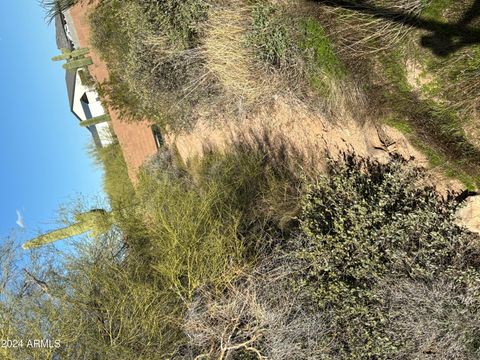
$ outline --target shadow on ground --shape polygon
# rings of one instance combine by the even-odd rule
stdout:
[[[460,20],[454,23],[446,23],[434,20],[427,19],[397,10],[373,5],[367,0],[311,0],[312,2],[326,6],[343,8],[360,12],[370,15],[374,17],[429,31],[429,34],[422,36],[421,41],[422,46],[429,49],[436,55],[441,57],[445,57],[463,48],[464,47],[480,43],[480,29],[476,28],[471,25],[473,21],[480,17],[480,0],[475,0]]]

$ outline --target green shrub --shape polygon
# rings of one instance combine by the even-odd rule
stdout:
[[[149,165],[136,190],[140,205],[133,214],[127,212],[125,218],[126,232],[130,234],[133,247],[139,225],[145,217],[149,226],[141,230],[141,241],[148,239],[148,251],[152,266],[163,278],[167,287],[172,287],[180,297],[190,298],[197,287],[205,283],[218,281],[226,273],[228,268],[256,258],[258,254],[272,247],[271,234],[287,231],[294,215],[298,190],[294,183],[299,181],[295,172],[299,168],[273,145],[261,148],[257,145],[239,141],[231,152],[223,154],[213,150],[200,160],[194,161],[188,165],[189,175],[174,163],[156,166],[155,161]],[[164,155],[158,161],[169,161]],[[138,246],[145,247],[143,242]]]
[[[256,56],[261,60],[266,62],[276,67],[284,66],[288,59],[288,53],[290,46],[291,39],[288,33],[286,19],[279,8],[266,2],[260,0],[255,3],[252,10],[252,27],[251,32],[248,38],[249,43],[255,51]]]
[[[397,159],[388,164],[384,165],[346,155],[342,161],[333,161],[329,168],[329,177],[320,178],[317,182],[309,186],[302,201],[302,214],[300,218],[301,236],[295,243],[297,258],[303,263],[301,274],[296,281],[297,290],[309,297],[322,309],[332,314],[332,341],[337,347],[330,349],[338,358],[361,359],[391,359],[405,344],[404,334],[391,334],[387,329],[396,319],[389,316],[390,297],[378,293],[385,278],[392,282],[405,278],[417,283],[431,284],[439,278],[462,282],[466,288],[458,289],[458,297],[474,288],[480,279],[477,262],[473,261],[469,251],[479,251],[474,245],[475,238],[455,224],[455,211],[458,205],[452,196],[446,199],[439,196],[433,188],[421,186],[422,172]],[[463,304],[464,310],[473,314],[480,304],[475,300],[471,305]],[[473,276],[472,281],[459,280],[466,274]],[[414,340],[415,334],[411,334],[410,342]],[[437,344],[441,344],[444,338],[439,338]],[[478,336],[465,333],[464,336]]]
[[[211,90],[208,86],[200,87],[198,91],[191,91],[205,74],[201,57],[197,48],[198,24],[205,18],[207,9],[204,1],[194,0],[183,2],[174,0],[158,2],[153,0],[147,1],[128,0],[120,2],[111,0],[101,2],[94,10],[90,17],[92,28],[92,43],[108,65],[111,79],[102,86],[103,96],[127,119],[141,120],[147,117],[163,125],[185,125],[182,121],[192,110],[192,105],[199,101],[200,94],[205,95]]]
[[[188,182],[176,181],[161,175],[157,178],[143,177],[137,189],[141,205],[134,214],[140,222],[144,218],[149,225],[143,231],[143,236],[148,238],[149,248],[144,250],[151,252],[152,257],[150,265],[155,272],[161,284],[166,288],[170,288],[179,299],[190,299],[195,289],[205,282],[213,282],[218,281],[227,269],[238,262],[243,254],[241,242],[237,235],[238,213],[222,213],[223,217],[219,218],[215,212],[216,199],[219,195],[216,188],[212,186],[202,189],[189,186]],[[131,238],[133,243],[137,234],[132,233]],[[126,222],[132,222],[130,217]]]

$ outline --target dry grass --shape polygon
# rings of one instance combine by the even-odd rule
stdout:
[[[251,24],[251,6],[247,5],[242,1],[234,1],[229,6],[215,7],[210,9],[208,20],[205,27],[205,35],[203,52],[206,60],[206,66],[224,88],[227,95],[236,98],[242,98],[249,102],[254,102],[275,91],[278,87],[275,79],[266,76],[254,63],[254,53],[245,45],[245,40],[248,29]]]
[[[329,32],[329,36],[335,40],[339,54],[348,58],[365,57],[384,52],[393,49],[404,42],[412,28],[403,24],[382,19],[382,15],[387,15],[397,12],[403,13],[407,16],[418,16],[425,7],[425,1],[419,0],[380,0],[366,2],[378,8],[377,13],[380,17],[375,17],[357,10],[347,9],[339,7],[320,6],[319,15],[323,19],[332,19],[324,24]]]

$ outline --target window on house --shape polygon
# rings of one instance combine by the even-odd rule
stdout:
[[[153,135],[157,149],[161,148],[164,144],[164,142],[160,129],[157,125],[152,125],[151,127]]]
[[[88,104],[89,104],[89,101],[86,93],[84,93],[80,99],[83,103]]]

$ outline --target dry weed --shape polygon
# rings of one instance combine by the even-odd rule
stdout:
[[[367,56],[380,53],[393,48],[403,42],[411,29],[411,27],[396,21],[388,20],[382,17],[392,17],[396,14],[402,14],[406,17],[418,16],[425,7],[425,1],[419,0],[380,0],[376,1],[367,1],[365,6],[370,6],[375,9],[375,16],[354,8],[350,9],[346,9],[338,6],[322,6],[320,11],[323,19],[333,19],[329,23],[325,24],[329,31],[329,35],[334,38],[338,46],[338,50],[340,54],[350,57],[356,57]]]
[[[205,27],[205,36],[203,52],[206,60],[206,66],[221,84],[228,95],[238,98],[242,98],[249,102],[254,102],[275,91],[276,81],[262,73],[254,63],[254,55],[245,43],[245,38],[251,22],[251,6],[246,4],[242,1],[234,1],[227,6],[213,7],[209,13],[209,19]]]

